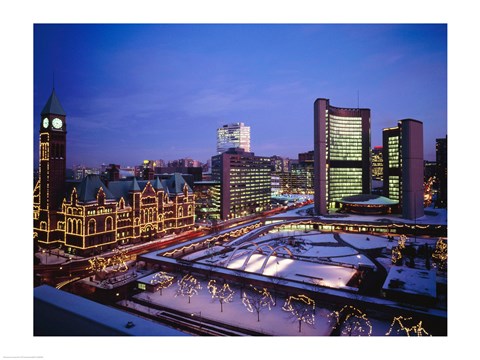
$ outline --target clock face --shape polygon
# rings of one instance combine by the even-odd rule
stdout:
[[[48,118],[44,118],[43,121],[43,127],[46,128],[47,128],[49,124],[49,120]]]
[[[57,118],[55,118],[54,120],[53,118],[52,124],[55,129],[60,129],[62,127],[63,123],[61,119]]]

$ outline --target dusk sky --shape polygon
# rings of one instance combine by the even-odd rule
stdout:
[[[171,160],[188,157],[205,162],[216,152],[216,128],[228,123],[243,122],[251,127],[251,149],[256,155],[298,158],[298,153],[313,150],[313,104],[316,98],[329,98],[331,105],[339,107],[362,107],[371,109],[371,146],[381,145],[383,128],[396,126],[399,119],[412,118],[424,122],[424,156],[426,160],[435,160],[435,139],[447,135],[447,25],[316,25],[312,24],[178,25],[38,25],[34,27],[34,165],[38,165],[38,141],[40,113],[50,94],[54,83],[56,93],[67,114],[67,166],[82,165],[97,167],[103,163],[115,163],[125,166],[139,165],[145,158]]]

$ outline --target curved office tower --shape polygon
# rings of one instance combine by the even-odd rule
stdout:
[[[397,127],[383,129],[384,188],[383,192],[384,196],[399,202],[403,218],[414,219],[424,215],[423,198],[424,165],[423,150],[423,122],[413,119],[404,119],[399,121]]]
[[[334,207],[336,202],[343,197],[361,194],[369,194],[371,190],[370,161],[370,109],[352,108],[342,108],[330,106],[329,99],[320,98],[314,102],[314,191],[315,209],[317,214],[327,214],[329,208]]]

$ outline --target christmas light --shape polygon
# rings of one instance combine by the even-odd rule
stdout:
[[[447,257],[448,259],[447,244],[442,237],[437,240],[437,241],[435,250],[432,255],[432,257],[435,262],[438,266],[440,270],[446,270],[447,266]]]
[[[234,292],[227,283],[224,283],[222,287],[216,285],[216,280],[210,280],[208,283],[207,287],[209,292],[212,296],[212,299],[218,299],[221,305],[221,312],[223,312],[223,303],[233,302],[233,298]]]
[[[178,288],[175,294],[175,297],[180,296],[178,295],[184,296],[188,296],[189,302],[190,304],[191,297],[198,294],[198,290],[202,289],[200,282],[190,274],[188,274],[184,276],[178,282]]]
[[[156,273],[149,282],[156,288],[158,287],[160,290],[160,295],[162,295],[162,289],[166,289],[167,288],[173,284],[174,276],[172,276],[162,271],[163,272]]]
[[[289,312],[299,321],[299,332],[301,332],[301,323],[304,322],[312,326],[315,322],[315,301],[305,295],[301,295],[295,296],[291,295],[286,299],[284,304],[282,310]]]
[[[407,236],[402,234],[403,235],[400,235],[398,242],[398,249],[401,250],[405,248],[405,245],[407,240]]]
[[[261,321],[259,316],[262,308],[267,307],[270,311],[272,306],[275,306],[275,302],[270,293],[266,288],[257,289],[254,285],[250,285],[250,291],[246,292],[244,290],[242,298],[242,302],[250,313],[256,311],[257,315],[257,321]]]
[[[425,335],[429,335],[427,331],[422,327],[422,321],[420,321],[416,324],[412,326],[405,326],[404,322],[408,322],[412,323],[413,317],[407,317],[399,316],[394,318],[389,329],[385,335],[390,335],[397,324],[398,328],[396,331],[398,335],[403,330],[409,337],[411,332],[414,335],[421,336]]]
[[[364,313],[360,310],[350,305],[345,305],[342,309],[338,311],[334,311],[326,316],[333,319],[335,323],[332,330],[340,331],[339,334],[346,336],[370,336],[372,332],[372,326],[370,322]]]
[[[392,264],[397,264],[400,260],[402,257],[401,251],[400,251],[398,247],[394,247],[392,250],[391,258]]]

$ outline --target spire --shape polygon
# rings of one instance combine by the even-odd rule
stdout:
[[[130,191],[141,191],[141,190],[137,181],[135,177],[133,179],[132,187]]]
[[[52,92],[50,96],[41,113],[42,117],[44,115],[51,114],[63,116],[67,116],[64,110],[57,97],[54,89],[52,89]]]
[[[163,189],[163,187],[160,180],[158,176],[155,179],[154,183],[152,184],[154,189],[159,190]]]

